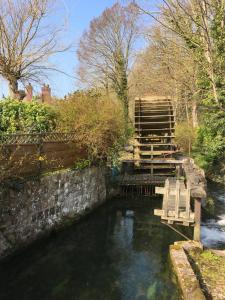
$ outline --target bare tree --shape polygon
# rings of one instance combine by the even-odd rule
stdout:
[[[61,51],[65,51],[66,47],[59,45],[59,35],[62,29],[56,28],[47,23],[54,8],[53,5],[55,0],[0,0],[0,75],[9,82],[10,93],[12,97],[16,95],[18,91],[18,82],[34,81],[38,81],[46,72],[47,70],[51,69],[47,62],[49,57],[54,54]]]
[[[137,21],[138,17],[136,7],[131,4],[125,7],[122,6],[118,3],[117,3],[104,11],[101,16],[92,21],[88,30],[81,37],[77,53],[78,53],[79,65],[79,74],[82,81],[87,83],[92,86],[97,85],[103,87],[108,91],[111,87],[115,91],[119,99],[123,102],[126,118],[128,115],[128,79],[129,68],[133,51],[134,42],[138,32]]]
[[[162,25],[180,36],[184,40],[195,56],[195,60],[199,67],[200,72],[207,75],[210,81],[212,88],[214,100],[216,104],[221,105],[218,93],[218,84],[217,86],[218,77],[224,77],[224,57],[221,50],[224,46],[225,35],[224,20],[224,12],[225,4],[224,0],[163,0],[163,4],[160,10],[160,14],[157,15],[139,6],[141,11],[150,15]]]
[[[152,26],[145,34],[149,45],[138,55],[129,79],[131,90],[133,97],[148,94],[153,94],[170,96],[174,99],[176,104],[177,118],[181,121],[184,117],[191,122],[190,109],[192,112],[192,119],[194,127],[196,127],[197,123],[196,97],[199,90],[196,85],[196,76],[197,70],[192,53],[185,45],[184,41],[178,36],[159,24]]]

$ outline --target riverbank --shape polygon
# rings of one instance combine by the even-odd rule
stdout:
[[[196,244],[193,242],[181,242],[172,247],[174,264],[178,266],[175,270],[184,295],[188,298],[195,290],[197,288],[201,287],[206,299],[220,300],[225,299],[225,289],[224,291],[225,283],[225,252],[224,254],[225,246],[225,191],[224,186],[212,182],[208,182],[208,196],[212,205],[211,210],[203,210],[203,215],[201,227],[201,238],[202,244]],[[191,277],[187,280],[183,280],[187,276]],[[188,244],[191,245],[187,247],[183,246]],[[214,250],[216,249],[222,249],[220,250]],[[181,262],[179,259],[181,256]],[[191,299],[196,299],[192,297]]]
[[[105,203],[105,200],[109,199],[109,195],[88,208],[82,209],[82,213],[77,215],[75,211],[62,218],[63,224],[67,219],[71,225],[53,234],[37,241],[33,241],[30,245],[15,255],[2,262],[0,266],[0,281],[2,285],[0,292],[0,299],[15,300],[19,298],[24,300],[37,299],[52,300],[71,299],[99,299],[104,295],[105,299],[139,299],[161,299],[176,300],[180,299],[178,286],[174,282],[168,259],[169,246],[180,239],[179,235],[160,222],[153,212],[155,208],[161,207],[162,198],[136,196],[132,199],[131,194]],[[48,178],[54,178],[54,187],[62,176],[69,176],[69,186],[61,185],[61,192],[66,194],[65,199],[72,193],[76,193],[76,198],[69,197],[73,203],[85,203],[98,193],[91,194],[91,190],[98,184],[98,175],[100,180],[102,189],[98,187],[106,196],[107,179],[104,169],[94,168],[81,171],[57,172],[43,177],[41,183],[43,193],[47,193],[44,188]],[[202,227],[202,239],[205,246],[225,249],[225,237],[222,227],[218,228],[218,221],[225,210],[225,197],[224,190],[216,186],[209,185],[209,194],[215,198],[214,224],[209,215],[204,217]],[[18,198],[11,198],[18,202],[20,210],[25,212],[28,207],[22,207],[21,192],[30,195],[27,189],[28,185],[24,185],[17,192]],[[56,194],[51,189],[51,194],[44,195],[40,205],[48,204],[47,197],[51,197]],[[74,224],[73,220],[80,216],[84,216],[89,210],[93,212]],[[77,196],[83,191],[88,192],[82,199]],[[205,233],[204,228],[214,230],[211,235]],[[220,233],[219,239],[214,233],[215,229]],[[104,204],[94,212],[93,207]],[[46,224],[40,236],[46,231],[48,224]],[[55,222],[49,230],[57,227]],[[188,231],[183,233],[188,236],[192,234]],[[73,187],[71,193],[66,192],[66,187],[69,191]],[[213,240],[209,239],[210,236],[215,236]],[[80,182],[76,182],[78,175]],[[38,189],[34,189],[37,196]],[[30,203],[25,200],[24,205]],[[58,223],[61,229],[62,222]],[[43,273],[47,274],[43,279]],[[222,243],[221,234],[224,238]],[[34,200],[34,209],[36,209]],[[25,287],[29,286],[29,290]]]
[[[0,194],[0,257],[2,258],[21,248],[53,230],[64,226],[68,220],[74,220],[79,218],[91,211],[96,207],[100,205],[106,200],[107,191],[106,168],[91,167],[80,171],[74,171],[69,169],[55,172],[44,175],[38,178],[21,181],[10,182],[1,189]]]
[[[210,249],[203,249],[203,245],[194,241],[187,241],[185,242],[175,242],[175,244],[170,246],[170,256],[176,277],[179,285],[181,289],[184,300],[202,300],[206,299],[221,300],[225,300],[225,251],[214,250]]]

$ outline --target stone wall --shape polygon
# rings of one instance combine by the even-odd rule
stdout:
[[[29,243],[53,229],[64,224],[65,219],[79,217],[105,201],[106,197],[106,191],[105,170],[100,168],[91,168],[80,171],[76,171],[66,170],[49,174],[35,180],[31,180],[20,183],[16,182],[7,187],[5,186],[0,192],[0,257],[3,257],[11,253],[25,244]]]

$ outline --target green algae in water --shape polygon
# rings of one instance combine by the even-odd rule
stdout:
[[[67,287],[67,286],[69,282],[69,278],[67,278],[57,284],[53,289],[52,292],[52,296],[57,296],[63,293]]]

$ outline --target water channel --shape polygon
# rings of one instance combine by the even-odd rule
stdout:
[[[171,275],[168,258],[168,248],[174,241],[182,239],[179,235],[161,223],[158,217],[153,216],[153,209],[161,206],[161,200],[157,198],[119,198],[108,202],[86,217],[79,224],[74,224],[60,232],[55,233],[47,238],[37,242],[20,253],[1,264],[0,268],[0,300],[111,300],[165,300],[163,299],[174,300],[180,299],[178,290]],[[216,200],[216,210],[217,217],[204,219],[202,235],[203,242],[208,246],[218,246],[225,249],[225,199],[224,190],[220,187],[211,190]]]
[[[204,216],[203,217],[201,229],[201,239],[203,243],[206,247],[220,249],[225,250],[225,187],[209,182],[208,185],[208,196],[213,200],[214,204],[213,210],[211,214],[212,215]]]

